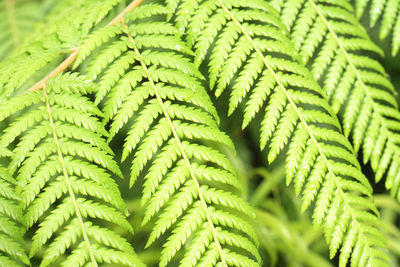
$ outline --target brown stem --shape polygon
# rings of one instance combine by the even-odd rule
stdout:
[[[74,49],[72,49],[72,54],[68,57],[59,65],[41,80],[32,86],[28,91],[29,91],[33,92],[43,88],[45,85],[48,79],[49,79],[64,71],[74,62],[77,57],[80,48],[78,47]],[[141,4],[144,0],[134,0],[120,13],[106,25],[110,26],[123,21],[123,18],[125,14],[133,10]]]

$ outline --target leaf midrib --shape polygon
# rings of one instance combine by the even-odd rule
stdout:
[[[257,53],[262,59],[265,65],[272,75],[277,82],[278,85],[284,93],[287,98],[289,102],[293,107],[297,114],[300,120],[306,129],[311,139],[314,143],[317,148],[319,153],[324,161],[331,176],[335,178],[335,184],[344,203],[347,209],[351,216],[353,222],[359,233],[363,233],[361,230],[360,224],[354,216],[353,212],[349,212],[354,209],[351,206],[348,202],[344,192],[340,185],[340,184],[336,175],[333,171],[331,167],[327,158],[323,152],[322,149],[317,140],[314,136],[312,131],[302,116],[297,106],[291,98],[287,90],[280,80],[278,76],[269,64],[259,49],[254,41],[239,22],[223,3],[221,0],[219,2],[224,11],[228,14],[235,23],[241,30],[248,40],[253,46]]]
[[[55,125],[53,119],[48,95],[46,91],[46,87],[41,88],[45,97],[46,103],[46,107],[49,117],[49,123],[51,127],[54,141],[56,145],[58,157],[61,165],[65,183],[67,184],[68,192],[74,207],[76,216],[77,218],[82,232],[83,238],[87,246],[89,255],[92,262],[95,267],[99,266],[98,265],[91,247],[91,244],[87,235],[82,216],[80,212],[72,186],[69,177],[66,167],[63,155],[62,156],[61,148],[56,131]]]
[[[308,0],[324,23],[327,27],[328,30],[338,44],[339,48],[343,53],[350,67],[355,74],[357,79],[360,83],[365,95],[367,100],[373,108],[375,116],[379,121],[382,129],[387,138],[388,143],[389,147],[393,146],[397,148],[399,147],[393,140],[393,136],[391,132],[387,126],[384,119],[378,109],[374,100],[370,95],[366,85],[363,80],[358,70],[353,63],[347,51],[344,47],[339,38],[335,32],[332,28],[329,22],[322,13],[318,6],[314,2],[313,0]],[[400,151],[397,149],[394,153],[398,156],[400,156]]]
[[[173,136],[176,141],[182,156],[189,170],[190,175],[195,185],[201,203],[205,212],[208,225],[209,225],[220,256],[221,261],[224,266],[228,267],[225,259],[225,255],[221,245],[218,239],[216,229],[213,222],[212,223],[211,215],[209,211],[207,203],[203,195],[202,190],[193,170],[189,159],[186,153],[182,143],[173,124],[172,120],[169,115],[165,105],[162,99],[152,78],[149,70],[144,62],[143,58],[136,45],[136,43],[132,36],[128,31],[128,27],[123,21],[122,24],[126,29],[126,33],[129,39],[133,46],[133,48],[139,59],[141,65],[144,70],[145,71],[151,87],[153,88],[156,98],[162,108],[164,117],[165,117],[172,132]]]

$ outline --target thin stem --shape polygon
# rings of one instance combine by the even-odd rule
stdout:
[[[28,90],[32,92],[33,92],[45,87],[47,80],[66,70],[76,59],[79,51],[81,49],[78,47],[70,50],[74,52],[68,57],[59,65],[41,80],[35,84],[29,89]],[[123,22],[123,16],[127,13],[133,10],[141,4],[144,0],[134,0],[120,13],[112,20],[107,24],[107,26],[111,26],[119,22]]]
[[[98,265],[95,259],[91,246],[83,221],[74,192],[72,188],[68,173],[66,167],[63,155],[62,154],[60,144],[57,136],[50,105],[49,100],[48,94],[46,92],[46,87],[42,88],[46,101],[46,106],[49,117],[49,122],[52,129],[53,138],[57,148],[57,152],[60,163],[61,164],[64,177],[64,180],[67,185],[68,191],[75,210],[75,213],[79,223],[85,243],[86,243],[91,261],[95,267],[99,266]]]
[[[128,31],[126,33],[129,39],[133,46],[135,52],[139,59],[141,65],[144,71],[146,72],[150,85],[153,89],[156,97],[159,103],[162,108],[164,117],[165,117],[171,129],[173,136],[176,141],[184,161],[187,166],[189,170],[190,175],[193,181],[198,192],[199,198],[201,202],[205,212],[207,221],[211,229],[212,234],[220,256],[222,264],[226,267],[228,267],[226,262],[224,253],[220,243],[218,240],[217,233],[209,212],[207,204],[204,198],[202,190],[198,181],[191,166],[190,160],[186,154],[185,150],[175,128],[174,127],[171,119],[167,111],[164,103],[151,76],[150,72],[143,60],[142,56],[139,51],[133,38]],[[123,22],[124,27],[128,29],[127,25]]]
[[[113,25],[119,22],[123,22],[124,15],[129,12],[133,10],[141,4],[144,0],[137,0],[133,1],[120,13],[112,20],[110,21],[108,25]]]
[[[78,54],[79,48],[78,48],[69,56],[59,65],[41,80],[29,89],[29,91],[33,92],[43,88],[45,87],[47,80],[66,70],[75,60]]]

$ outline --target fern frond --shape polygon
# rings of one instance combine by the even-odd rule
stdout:
[[[0,26],[0,60],[10,54],[15,48],[19,46],[24,39],[34,30],[34,26],[41,20],[47,11],[43,1],[14,1],[7,0],[0,2],[0,19],[1,17]]]
[[[122,161],[132,157],[130,186],[140,177],[144,177],[143,199],[146,209],[143,224],[155,219],[155,224],[147,243],[148,247],[163,234],[168,237],[161,254],[159,266],[165,266],[177,257],[177,252],[185,251],[180,263],[185,266],[207,266],[211,263],[223,266],[260,266],[260,257],[256,246],[258,238],[249,220],[255,216],[253,210],[238,194],[243,188],[237,179],[234,167],[223,152],[225,148],[235,149],[229,137],[218,129],[218,115],[202,84],[202,76],[191,62],[191,51],[179,37],[177,29],[169,23],[157,18],[167,14],[167,9],[160,5],[142,5],[125,16],[123,23],[107,27],[91,34],[78,54],[78,63],[92,51],[95,55],[85,69],[89,76],[97,82],[96,103],[104,103],[105,122],[110,123],[110,140],[126,129],[127,133],[122,154]],[[150,28],[149,25],[158,25],[159,29]],[[113,34],[102,35],[100,31]]]
[[[19,196],[15,193],[15,183],[14,179],[2,162],[0,166],[0,266],[19,266],[30,265],[29,259],[25,253],[23,245],[23,222],[22,209]],[[3,158],[12,156],[12,153],[6,149],[0,147],[0,157]]]
[[[383,251],[385,247],[385,239],[379,228],[378,212],[374,206],[371,197],[372,189],[368,181],[363,175],[351,145],[341,131],[341,127],[322,90],[314,80],[311,74],[299,61],[297,54],[285,34],[285,27],[271,6],[263,1],[195,1],[168,1],[174,13],[171,17],[185,29],[187,40],[194,46],[197,65],[208,63],[210,86],[217,96],[230,89],[229,113],[235,111],[241,103],[245,105],[243,127],[247,126],[257,114],[263,114],[263,119],[260,128],[260,140],[261,148],[268,146],[268,159],[271,163],[285,146],[289,146],[287,156],[287,183],[293,182],[297,193],[302,194],[304,211],[315,199],[314,222],[322,224],[333,257],[341,246],[340,266],[346,266],[351,254],[352,266],[378,266],[385,265],[388,257]]]
[[[95,267],[99,263],[120,264],[128,266],[142,266],[130,244],[123,238],[105,226],[112,224],[118,225],[130,232],[134,231],[125,216],[127,211],[116,184],[112,177],[122,175],[106,142],[102,137],[107,134],[98,119],[102,114],[94,104],[84,95],[93,92],[93,86],[78,75],[65,73],[48,81],[45,89],[12,98],[0,107],[0,120],[16,115],[16,119],[6,129],[0,139],[1,146],[16,145],[13,151],[14,155],[9,168],[15,172],[20,189],[27,229],[34,229],[36,224],[40,227],[34,231],[30,253],[31,257],[43,252],[41,266],[51,266],[64,259],[68,266],[83,266],[87,263],[92,263]]]
[[[391,48],[392,56],[396,56],[399,50],[400,46],[400,1],[396,0],[352,0],[351,2],[354,8],[356,16],[360,19],[364,16],[368,17],[367,24],[369,21],[369,27],[374,27],[378,25],[379,33],[379,38],[382,40],[390,36],[391,40]]]
[[[38,25],[37,29],[28,42],[17,49],[9,59],[0,63],[0,81],[1,95],[9,97],[27,89],[31,86],[34,75],[43,71],[48,72],[48,66],[57,64],[61,61],[64,54],[76,51],[92,29],[99,25],[102,26],[107,23],[115,23],[115,19],[120,19],[120,13],[114,19],[109,18],[110,22],[104,22],[107,16],[122,0],[107,0],[103,1],[91,0],[64,0],[59,3],[46,18],[41,25]],[[47,79],[55,76],[59,72],[46,78]],[[131,1],[134,2],[140,2],[144,0]],[[43,86],[44,82],[39,84]]]
[[[369,38],[364,30],[353,15],[351,5],[345,1],[337,1],[333,4],[327,5],[324,1],[320,2],[308,0],[302,1],[285,1],[281,8],[282,20],[286,22],[291,34],[292,39],[300,53],[304,62],[310,66],[314,76],[324,89],[335,112],[340,115],[342,125],[346,136],[351,136],[356,152],[362,147],[364,163],[370,162],[377,182],[387,173],[386,186],[394,197],[400,200],[400,178],[399,174],[400,164],[399,126],[400,120],[400,114],[397,103],[394,97],[395,89],[387,78],[384,70],[380,63],[371,56],[360,55],[366,51],[371,55],[382,52]]]

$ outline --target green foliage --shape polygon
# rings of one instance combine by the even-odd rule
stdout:
[[[0,59],[2,59],[8,54],[25,39],[27,35],[29,35],[37,21],[40,21],[50,8],[51,4],[49,0],[45,1],[38,0],[36,1],[25,1],[5,0],[0,3],[0,16],[2,19],[0,22]]]
[[[398,52],[400,48],[400,1],[396,0],[353,0],[352,3],[354,7],[357,18],[366,17],[369,19],[365,19],[369,27],[377,26],[379,29],[379,38],[382,40],[386,38],[391,37],[391,49],[392,56],[395,56]]]
[[[6,128],[0,139],[1,146],[15,145],[13,158],[9,166],[10,170],[15,170],[27,229],[31,229],[37,223],[39,227],[34,232],[29,255],[32,257],[43,251],[41,266],[50,266],[61,259],[66,267],[87,262],[121,263],[130,266],[136,266],[139,261],[129,243],[106,226],[110,223],[117,225],[133,233],[132,227],[125,218],[126,206],[112,177],[114,175],[122,176],[117,164],[112,157],[113,153],[102,137],[107,134],[97,117],[102,116],[101,111],[84,95],[93,91],[94,86],[74,74],[65,74],[48,81],[46,88],[42,91],[21,95],[11,99],[3,105],[0,114],[2,120],[10,116],[17,116],[17,119]]]
[[[0,167],[0,266],[23,266],[23,264],[29,264],[29,260],[25,253],[23,246],[23,233],[22,228],[23,222],[22,209],[20,203],[20,198],[14,189],[15,183],[14,179],[7,169],[3,164]],[[12,156],[11,152],[3,148],[0,148],[0,156],[2,160],[6,157]]]
[[[192,53],[178,36],[176,28],[172,25],[156,19],[149,20],[151,15],[163,15],[167,10],[160,5],[143,5],[125,17],[125,24],[105,27],[96,31],[87,38],[79,51],[76,66],[91,53],[96,54],[89,62],[85,73],[97,81],[96,103],[104,102],[105,122],[110,123],[109,140],[113,139],[126,124],[130,125],[127,130],[122,152],[122,162],[132,155],[130,187],[141,175],[144,179],[142,202],[146,207],[143,223],[147,223],[155,216],[156,222],[146,246],[150,246],[156,239],[170,231],[168,240],[163,246],[159,266],[166,266],[182,247],[187,245],[187,250],[180,262],[183,266],[196,266],[219,262],[223,265],[256,266],[260,259],[256,246],[257,236],[248,220],[255,217],[251,207],[233,192],[240,192],[242,186],[237,179],[234,167],[218,146],[224,146],[234,150],[234,146],[230,138],[218,129],[218,116],[214,107],[202,85],[202,76],[191,61],[190,57]],[[243,250],[240,254],[235,247]]]
[[[8,97],[16,93],[26,90],[34,83],[46,75],[49,70],[46,66],[57,64],[61,61],[60,56],[79,45],[82,40],[95,25],[101,21],[120,0],[109,0],[105,1],[89,0],[66,1],[59,2],[43,23],[38,25],[29,42],[24,43],[14,51],[13,56],[6,59],[0,68],[0,79],[1,95]],[[36,79],[29,80],[33,75],[39,73]]]
[[[39,9],[34,20],[42,21],[20,35],[25,41],[12,49],[6,41],[3,51],[12,51],[0,64],[0,222],[0,266],[154,266],[285,266],[292,265],[331,266],[330,262],[342,266],[391,266],[400,253],[396,220],[397,202],[382,194],[374,202],[374,193],[381,193],[380,185],[371,185],[372,176],[378,183],[382,178],[394,199],[400,200],[400,115],[396,98],[397,92],[380,61],[385,50],[373,43],[357,17],[379,27],[382,40],[392,34],[392,52],[396,55],[399,45],[397,30],[398,0],[345,1],[307,0],[164,0],[69,0],[51,1],[28,0],[0,4],[1,8],[11,3],[14,9],[31,4]],[[9,26],[0,25],[15,37],[15,26],[24,21],[7,13]]]
[[[381,49],[374,44],[352,14],[352,7],[345,1],[336,1],[334,5],[318,1],[283,1],[280,8],[282,17],[290,31],[291,37],[304,62],[309,65],[316,80],[320,83],[328,97],[333,110],[338,114],[346,136],[351,136],[354,147],[357,152],[362,147],[364,164],[369,161],[376,174],[374,178],[378,181],[387,173],[386,186],[394,197],[399,198],[400,178],[399,174],[400,162],[399,132],[400,115],[395,97],[395,88],[385,76],[385,71],[378,61],[374,59],[374,55],[382,54]]]
[[[264,266],[277,266],[278,256],[283,256],[286,262],[280,264],[284,266],[300,265],[318,267],[329,267],[333,266],[327,257],[327,245],[324,243],[323,233],[320,228],[313,225],[308,211],[300,214],[301,206],[301,199],[297,197],[291,187],[286,187],[285,182],[285,175],[283,166],[279,166],[272,173],[265,168],[258,168],[249,173],[242,174],[249,180],[253,180],[256,176],[260,176],[262,180],[248,200],[252,206],[256,207],[256,212],[260,222],[259,227],[257,228],[262,248],[268,255],[267,261],[264,262]],[[279,192],[279,197],[274,196],[274,192]],[[326,255],[319,255],[322,250]]]
[[[381,265],[388,258],[379,250],[384,247],[384,236],[376,229],[371,232],[364,231],[370,226],[379,227],[376,216],[377,212],[370,198],[372,189],[367,179],[363,176],[351,146],[347,139],[341,133],[341,128],[321,89],[306,68],[299,63],[294,49],[283,34],[284,30],[277,15],[268,4],[263,1],[244,2],[239,1],[211,2],[205,1],[199,3],[195,11],[188,11],[190,5],[177,6],[178,14],[194,13],[193,17],[179,17],[175,20],[187,26],[187,39],[191,41],[195,48],[196,62],[201,63],[209,55],[209,64],[210,88],[218,95],[230,88],[229,113],[233,112],[242,101],[245,105],[244,112],[243,127],[247,126],[257,113],[264,113],[260,129],[260,144],[262,149],[269,143],[268,161],[272,162],[285,146],[289,143],[289,148],[287,154],[286,177],[288,185],[293,181],[296,192],[303,195],[303,211],[316,199],[313,218],[316,223],[322,223],[331,251],[331,258],[335,255],[341,245],[343,246],[339,264],[345,267],[353,247],[352,266],[359,266],[366,262],[374,266]],[[342,214],[338,218],[332,214]],[[203,14],[213,14],[208,17]]]

